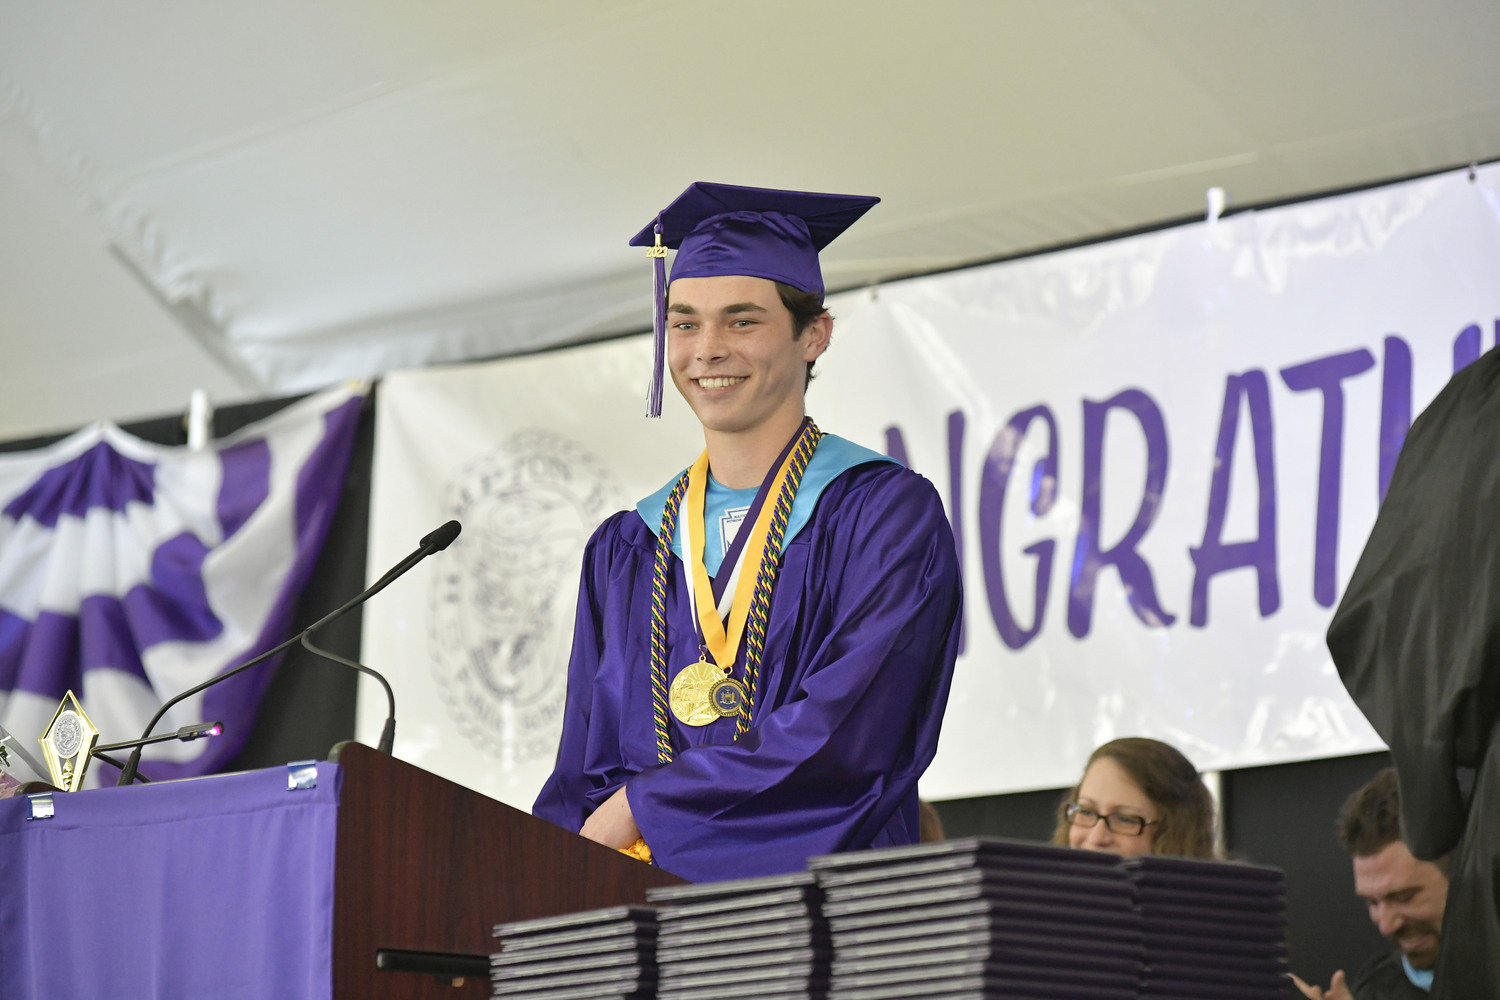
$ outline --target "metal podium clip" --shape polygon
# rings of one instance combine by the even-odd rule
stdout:
[[[28,820],[50,819],[54,816],[55,808],[53,797],[53,793],[47,792],[28,795],[29,805],[29,813]]]
[[[317,788],[317,778],[316,761],[308,760],[304,761],[291,762],[286,765],[288,774],[288,791],[312,789]]]

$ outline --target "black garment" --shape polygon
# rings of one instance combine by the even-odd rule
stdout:
[[[1404,445],[1379,516],[1328,633],[1328,645],[1347,690],[1391,750],[1399,783],[1403,839],[1416,857],[1432,860],[1452,851],[1452,869],[1433,999],[1500,997],[1500,779],[1500,537],[1500,351],[1491,351],[1455,376],[1415,423]],[[1473,795],[1465,802],[1457,771],[1475,768]]]
[[[1366,964],[1350,981],[1350,990],[1355,1000],[1430,1000],[1435,994],[1429,994],[1411,983],[1401,964],[1399,954],[1393,952],[1382,956]]]

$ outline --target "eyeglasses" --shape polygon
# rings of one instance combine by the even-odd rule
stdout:
[[[1096,811],[1082,806],[1077,803],[1068,803],[1064,810],[1064,816],[1071,825],[1083,828],[1092,828],[1103,820],[1108,830],[1113,833],[1128,836],[1138,836],[1143,834],[1148,826],[1160,824],[1160,820],[1148,820],[1138,816],[1122,814],[1102,815]]]

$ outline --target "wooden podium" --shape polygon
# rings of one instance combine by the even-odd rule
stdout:
[[[493,924],[627,903],[644,903],[647,887],[681,884],[683,880],[359,743],[344,743],[330,755],[343,771],[338,817],[333,924],[333,995],[338,1000],[488,997],[489,979],[466,979],[460,988],[429,975],[377,970],[376,950],[393,949],[486,956],[498,949],[492,935]]]

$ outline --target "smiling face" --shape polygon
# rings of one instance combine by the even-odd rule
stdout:
[[[1353,858],[1356,893],[1366,902],[1370,917],[1382,935],[1400,948],[1412,966],[1419,969],[1432,968],[1437,958],[1449,880],[1435,864],[1416,859],[1403,842],[1396,840],[1375,854]]]
[[[1160,813],[1150,799],[1117,761],[1102,755],[1089,766],[1079,786],[1076,799],[1081,808],[1097,814],[1101,819],[1092,827],[1071,826],[1068,831],[1068,842],[1070,847],[1109,852],[1126,857],[1147,855],[1152,852],[1156,826],[1148,825],[1140,835],[1112,833],[1102,817],[1112,815],[1135,817],[1148,821],[1160,820]]]
[[[709,435],[779,435],[783,444],[801,420],[807,363],[821,355],[828,343],[832,323],[826,313],[795,338],[793,318],[771,280],[743,275],[677,279],[670,285],[668,309],[668,363],[675,384]]]

